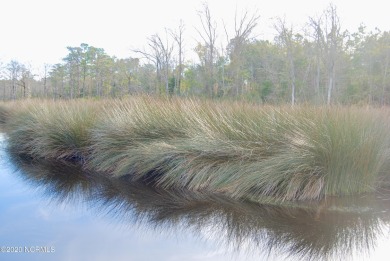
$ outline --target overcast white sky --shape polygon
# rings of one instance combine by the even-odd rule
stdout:
[[[199,27],[199,18],[197,12],[205,1],[197,0],[140,0],[134,1],[112,0],[0,0],[0,36],[0,62],[6,63],[11,59],[15,59],[25,63],[29,63],[35,67],[41,66],[45,63],[52,64],[60,62],[67,52],[66,46],[79,46],[81,42],[105,49],[108,54],[120,57],[127,57],[131,55],[130,48],[141,48],[145,45],[147,37],[155,33],[162,33],[165,27],[174,29],[180,20],[184,21],[186,27],[185,38],[187,52],[192,50],[194,39],[199,37],[193,27]],[[307,21],[307,17],[319,14],[327,7],[330,1],[326,0],[273,0],[269,1],[261,0],[209,0],[208,2],[212,15],[222,29],[222,19],[229,26],[233,25],[235,10],[257,10],[261,17],[257,33],[260,38],[272,39],[272,17],[285,16],[288,21],[300,26]],[[383,0],[358,1],[340,0],[331,1],[337,6],[343,28],[355,31],[362,21],[370,29],[377,27],[384,31],[390,29],[389,4]],[[219,34],[221,40],[226,38],[221,30]]]

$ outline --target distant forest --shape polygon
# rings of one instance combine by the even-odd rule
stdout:
[[[67,47],[68,53],[59,64],[45,66],[43,75],[39,77],[33,75],[31,67],[16,60],[5,63],[0,61],[0,99],[9,100],[36,97],[55,99],[70,99],[86,97],[122,97],[127,95],[142,94],[191,97],[195,96],[219,99],[241,99],[264,104],[306,103],[321,104],[369,104],[381,106],[390,104],[389,58],[390,52],[390,32],[377,29],[368,32],[363,24],[354,32],[343,30],[336,6],[331,4],[318,16],[309,17],[304,27],[294,27],[281,18],[275,18],[273,26],[276,35],[273,41],[260,39],[252,34],[260,21],[259,13],[244,12],[242,16],[234,16],[231,21],[235,26],[232,34],[227,33],[224,23],[217,23],[206,3],[198,12],[201,25],[197,30],[197,46],[188,46],[185,38],[186,26],[182,21],[176,28],[166,29],[165,33],[152,35],[147,40],[147,46],[131,51],[133,57],[121,59],[108,55],[103,48],[98,48],[84,43],[76,47]],[[197,63],[186,60],[188,48],[195,51],[198,57]],[[222,36],[226,38],[227,46],[220,46]],[[225,35],[217,35],[217,30],[225,31]]]

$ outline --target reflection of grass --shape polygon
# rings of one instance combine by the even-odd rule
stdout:
[[[197,234],[206,229],[215,241],[233,247],[239,251],[247,251],[254,254],[258,248],[261,252],[268,251],[278,254],[286,254],[306,260],[331,260],[343,257],[343,260],[352,254],[360,254],[368,252],[374,247],[377,237],[381,235],[383,222],[389,222],[389,215],[383,211],[390,209],[386,201],[375,200],[369,197],[355,198],[345,198],[341,201],[331,202],[329,208],[340,208],[353,205],[358,209],[368,207],[372,210],[361,213],[357,212],[331,211],[324,209],[320,216],[315,216],[315,209],[311,211],[306,209],[265,206],[256,204],[234,201],[230,198],[214,194],[200,194],[185,190],[165,190],[151,187],[139,182],[133,183],[123,177],[119,179],[109,179],[101,175],[81,171],[80,167],[61,164],[57,162],[52,163],[47,161],[43,163],[20,160],[15,162],[20,169],[23,178],[47,192],[47,196],[60,201],[67,200],[86,201],[103,213],[112,215],[126,223],[147,223],[152,227],[158,229],[179,231],[192,230]]]
[[[389,135],[387,131],[388,113],[380,110],[370,109],[334,107],[330,108],[316,107],[261,107],[238,103],[217,103],[186,100],[167,100],[147,98],[134,98],[124,101],[106,101],[102,102],[78,101],[56,103],[48,102],[36,102],[18,109],[7,123],[10,146],[20,153],[29,154],[34,157],[49,158],[82,159],[88,168],[121,176],[130,174],[133,180],[152,179],[154,183],[163,188],[188,189],[192,191],[223,193],[234,198],[279,201],[317,199],[330,195],[341,195],[359,193],[373,190],[381,172],[389,170],[383,166],[387,158]]]

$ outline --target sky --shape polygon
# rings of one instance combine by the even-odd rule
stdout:
[[[197,11],[201,9],[205,0],[139,0],[135,1],[127,0],[32,0],[0,0],[0,26],[1,30],[0,47],[0,64],[5,64],[12,59],[28,64],[35,69],[43,67],[43,64],[58,64],[67,53],[66,46],[78,46],[82,43],[105,49],[107,54],[121,58],[135,56],[131,49],[141,49],[146,45],[148,37],[156,33],[165,35],[165,28],[176,29],[181,19],[185,25],[185,50],[190,53],[199,37],[195,29],[200,27],[200,22]],[[218,38],[221,43],[226,38],[223,28],[223,21],[229,32],[233,30],[235,10],[239,14],[246,10],[252,12],[256,10],[260,16],[259,25],[254,33],[261,39],[273,39],[274,33],[272,22],[275,17],[285,17],[288,22],[299,28],[303,26],[310,16],[319,15],[329,4],[330,0],[274,0],[270,1],[260,0],[208,0],[208,4],[212,15],[219,27]],[[341,20],[342,28],[355,31],[362,22],[371,30],[378,26],[382,31],[390,30],[390,26],[386,1],[380,0],[361,1],[339,0],[333,0]]]

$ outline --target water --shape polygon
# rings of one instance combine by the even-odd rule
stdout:
[[[291,208],[236,202],[222,196],[208,195],[201,196],[181,191],[165,191],[152,188],[144,184],[134,184],[125,179],[113,180],[91,173],[84,172],[77,167],[58,163],[36,162],[9,155],[5,149],[4,136],[1,136],[0,157],[0,247],[6,247],[0,255],[0,260],[321,260],[387,260],[390,253],[390,192],[385,190],[375,194],[331,200],[307,207]],[[3,253],[17,250],[22,252],[16,253]]]

